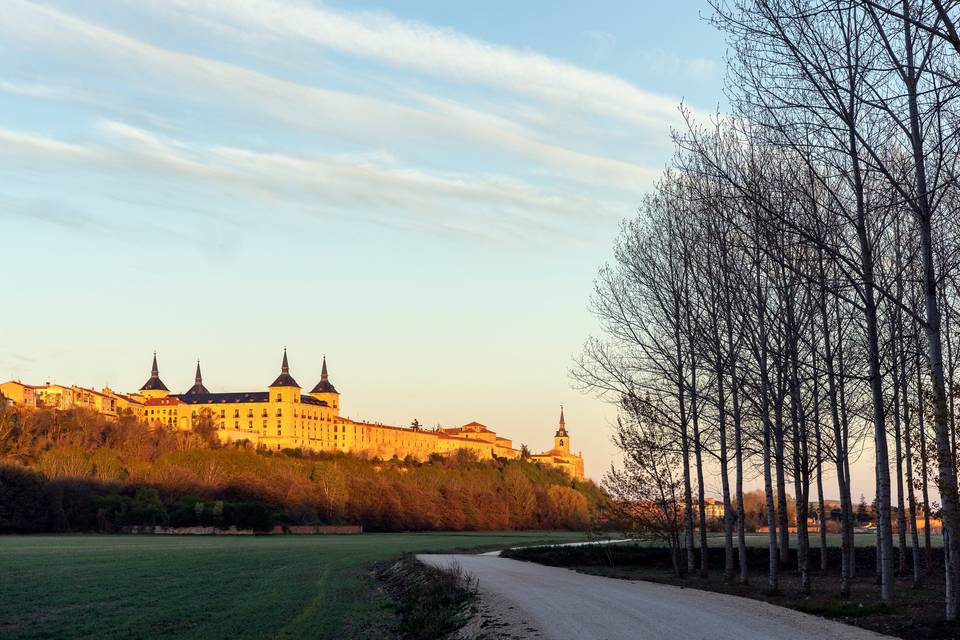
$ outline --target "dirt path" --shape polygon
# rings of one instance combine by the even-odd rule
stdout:
[[[501,620],[489,628],[498,638],[536,638],[544,640],[765,640],[781,638],[792,640],[877,640],[886,636],[758,601],[709,592],[645,582],[621,580],[583,574],[569,570],[491,556],[471,555],[419,555],[421,561],[441,566],[456,562],[477,579],[487,614],[503,613]]]

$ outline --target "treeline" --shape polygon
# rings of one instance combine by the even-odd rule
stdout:
[[[151,428],[128,417],[112,421],[85,411],[54,412],[41,410],[17,413],[7,409],[0,413],[0,532],[27,533],[47,531],[117,531],[135,525],[239,527],[266,530],[276,524],[360,524],[369,531],[436,530],[582,529],[591,526],[605,495],[591,482],[575,482],[561,472],[522,460],[479,461],[465,450],[451,457],[435,456],[423,464],[412,460],[369,460],[342,454],[311,454],[296,450],[273,453],[242,445],[218,446],[205,435]]]
[[[768,590],[778,591],[780,571],[789,566],[788,490],[796,511],[796,565],[805,592],[813,579],[810,544],[827,545],[825,534],[812,542],[807,523],[813,502],[823,514],[824,493],[840,495],[842,516],[840,594],[846,598],[859,568],[851,547],[855,518],[851,466],[862,448],[875,459],[878,577],[883,604],[893,605],[896,574],[910,575],[918,586],[933,563],[929,517],[939,511],[945,532],[947,620],[956,620],[960,611],[960,506],[957,479],[957,374],[960,363],[960,281],[957,258],[960,241],[960,41],[956,37],[960,3],[919,0],[714,0],[711,21],[728,37],[728,114],[702,117],[684,109],[686,125],[674,133],[675,159],[616,241],[613,263],[600,274],[592,304],[604,335],[589,342],[575,372],[585,386],[607,394],[623,408],[617,439],[625,461],[605,482],[619,505],[646,505],[633,514],[640,526],[663,532],[681,572],[708,573],[707,558],[696,559],[694,549],[706,547],[706,531],[694,522],[704,522],[705,466],[718,471],[725,512],[725,579],[748,581],[743,482],[755,473],[764,480],[764,520],[770,531],[765,569]]]

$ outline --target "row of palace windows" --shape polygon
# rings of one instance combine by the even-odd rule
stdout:
[[[328,415],[307,414],[307,413],[298,414],[294,412],[293,417],[296,418],[300,417],[310,419],[317,419],[328,422],[332,421],[332,417]],[[220,409],[220,419],[226,419],[226,409]],[[250,418],[254,417],[254,413],[253,409],[248,409],[246,417]],[[240,418],[240,410],[235,408],[233,415],[234,418]],[[282,417],[282,408],[276,408],[276,417]],[[261,417],[268,417],[268,411],[265,407],[261,413]],[[190,415],[195,418],[197,417],[197,411],[193,410]],[[174,415],[175,411],[171,409],[170,413]],[[163,414],[167,414],[167,410],[163,410]],[[153,410],[150,410],[150,414],[153,414]]]
[[[226,425],[225,421],[221,420],[218,427],[222,430],[226,429]],[[280,435],[280,430],[282,426],[282,422],[278,419],[277,423],[278,435]],[[234,426],[235,429],[240,429],[240,421],[235,419]],[[268,425],[268,422],[265,418],[262,423],[263,428],[266,429]],[[253,422],[251,419],[248,423],[248,429],[253,429]]]

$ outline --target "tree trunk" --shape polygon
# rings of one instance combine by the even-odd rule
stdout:
[[[894,580],[892,564],[892,529],[890,519],[890,488],[888,447],[885,428],[885,413],[882,375],[881,370],[877,305],[875,298],[875,286],[873,246],[868,235],[864,185],[859,158],[859,150],[855,129],[852,125],[849,130],[849,152],[854,182],[854,192],[857,200],[856,219],[856,228],[859,247],[862,285],[863,310],[866,330],[869,377],[873,414],[877,484],[878,540],[878,570],[881,580],[881,601],[888,606],[892,606],[894,599]],[[848,112],[855,113],[852,104]],[[852,91],[850,100],[856,94]]]
[[[672,299],[672,307],[674,315],[674,321],[672,326],[676,361],[676,367],[677,397],[679,408],[681,451],[683,470],[684,523],[686,574],[692,574],[695,570],[694,543],[694,526],[692,492],[690,465],[690,444],[688,430],[689,423],[686,406],[686,373],[684,365],[683,350],[684,342],[682,328],[684,317],[679,294],[675,292]]]
[[[759,260],[755,258],[756,281],[757,319],[760,349],[758,366],[761,380],[760,384],[763,462],[765,501],[768,530],[768,571],[767,590],[768,594],[776,594],[779,589],[779,566],[776,513],[774,503],[771,439],[770,400],[771,385],[769,376],[768,361],[769,346],[765,308],[765,296],[762,289]]]
[[[837,357],[837,369],[841,374],[838,379],[839,414],[841,422],[841,429],[842,443],[838,442],[838,447],[842,447],[843,455],[843,473],[846,483],[847,520],[844,529],[845,543],[850,550],[849,563],[849,577],[852,581],[856,576],[856,559],[854,530],[855,522],[853,509],[849,449],[849,413],[847,407],[846,385],[844,375],[845,370],[842,331],[843,326],[839,304],[835,304],[835,309],[838,337],[836,353]],[[848,589],[846,597],[850,595]]]
[[[777,511],[779,531],[779,562],[785,567],[789,561],[789,527],[786,488],[785,473],[785,457],[783,411],[785,392],[783,381],[783,362],[777,357],[778,371],[778,377],[776,393],[774,400],[774,427],[775,465],[777,488]]]
[[[917,331],[915,360],[917,392],[917,418],[920,443],[921,487],[923,505],[924,531],[924,577],[929,575],[932,559],[932,544],[930,528],[929,476],[927,466],[927,458],[928,454],[926,436],[925,400],[923,391],[921,358],[922,360],[922,349],[920,341],[918,327]]]
[[[729,582],[734,581],[735,573],[733,542],[733,516],[728,473],[728,450],[726,436],[726,397],[723,382],[723,363],[717,362],[718,411],[718,422],[720,454],[719,458],[724,514],[723,520],[724,528],[724,556],[725,560],[724,581]],[[720,345],[718,340],[716,345],[719,353]]]
[[[786,292],[786,306],[787,338],[790,373],[791,426],[793,445],[793,461],[797,538],[797,566],[800,577],[800,589],[802,593],[810,593],[808,516],[809,502],[809,464],[807,454],[807,445],[806,422],[802,404],[799,376],[799,365],[798,344],[800,340],[796,314],[794,292],[788,288]]]
[[[906,511],[904,495],[901,410],[902,412],[899,379],[899,344],[896,338],[896,318],[891,314],[890,330],[893,385],[893,413],[896,467],[896,476],[898,495],[897,501],[898,545],[898,575],[907,575],[907,547],[906,538],[907,532]]]
[[[826,575],[828,570],[826,519],[822,477],[823,457],[821,431],[821,415],[818,365],[815,345],[812,350],[813,364],[814,422],[815,435],[816,469],[816,478],[818,505],[818,526],[820,549],[820,569],[821,575]]]
[[[938,486],[941,498],[946,560],[946,582],[945,615],[947,621],[957,620],[960,603],[960,496],[958,492],[955,465],[955,434],[948,419],[941,330],[941,318],[938,300],[931,225],[932,210],[930,205],[923,144],[917,95],[917,80],[914,62],[912,27],[907,17],[910,9],[908,0],[903,0],[904,13],[903,28],[907,67],[905,78],[908,102],[915,185],[917,190],[916,221],[920,237],[925,325],[931,376],[933,414],[939,472]]]
[[[846,453],[846,443],[840,415],[840,406],[834,362],[834,356],[831,325],[828,313],[825,286],[821,286],[819,303],[821,324],[824,342],[824,349],[831,422],[834,436],[835,458],[839,497],[841,505],[841,571],[840,594],[845,599],[850,597],[852,523],[852,504],[847,471],[845,467]],[[826,280],[821,253],[819,261],[819,272],[822,283]]]

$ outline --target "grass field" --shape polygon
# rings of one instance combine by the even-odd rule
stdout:
[[[229,638],[233,640],[260,638],[384,638],[396,619],[390,602],[370,574],[373,565],[409,552],[469,550],[582,539],[581,533],[510,532],[506,533],[412,533],[347,536],[178,537],[152,536],[54,536],[0,537],[0,638]]]

